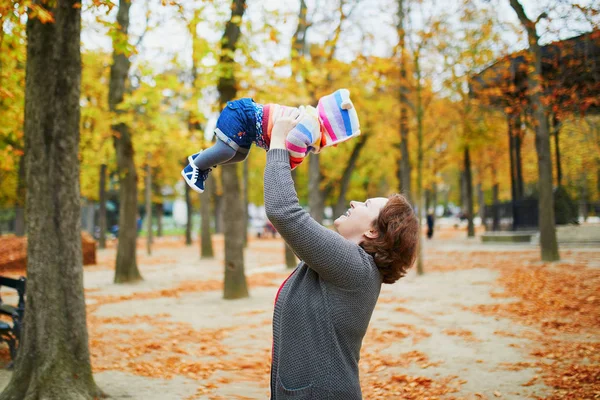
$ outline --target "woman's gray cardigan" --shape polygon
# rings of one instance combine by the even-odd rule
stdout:
[[[292,399],[332,399],[347,400],[362,399],[358,367],[361,345],[380,292],[382,279],[372,257],[359,246],[317,223],[299,204],[293,183],[287,150],[274,149],[267,152],[267,163],[264,176],[264,192],[267,217],[302,261],[279,289],[274,308],[273,325],[273,356],[271,370],[271,399],[277,400]]]

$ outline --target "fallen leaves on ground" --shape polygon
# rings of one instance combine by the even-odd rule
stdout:
[[[435,264],[442,262],[440,254],[433,254],[433,269],[445,271],[482,267],[499,270],[498,285],[505,291],[498,293],[494,287],[492,297],[514,299],[514,301],[473,306],[469,310],[494,317],[505,317],[540,330],[542,334],[526,333],[521,336],[529,339],[538,346],[530,354],[538,359],[534,366],[541,370],[544,383],[554,389],[548,399],[589,398],[600,395],[600,342],[596,341],[600,324],[600,270],[586,266],[593,260],[600,260],[600,251],[566,251],[562,253],[563,261],[551,264],[539,263],[530,251],[500,253],[470,252],[454,254],[444,266]],[[498,335],[513,337],[520,336],[510,333],[494,332]]]
[[[600,344],[598,337],[600,318],[600,270],[587,267],[592,258],[600,259],[599,251],[562,251],[563,262],[551,264],[540,263],[538,250],[498,251],[445,251],[432,249],[426,253],[426,272],[441,272],[450,277],[454,271],[482,268],[498,271],[498,281],[489,287],[492,303],[461,308],[495,318],[507,318],[527,328],[522,331],[495,331],[493,336],[520,339],[507,345],[523,353],[524,362],[495,364],[481,359],[472,361],[478,366],[515,371],[535,369],[535,376],[520,385],[524,388],[544,384],[551,388],[547,399],[566,399],[593,398],[600,393]],[[214,329],[197,329],[186,323],[175,321],[167,314],[100,317],[97,312],[103,305],[156,299],[210,291],[222,291],[222,279],[182,281],[161,289],[139,290],[133,293],[108,295],[97,289],[86,289],[90,346],[94,371],[118,370],[142,376],[166,379],[181,375],[198,382],[197,392],[188,399],[206,398],[219,399],[218,390],[234,381],[250,382],[268,394],[271,347],[271,337],[258,332],[270,332],[272,310],[255,309],[236,313],[232,318],[240,318],[240,323],[233,327]],[[363,396],[368,399],[459,399],[464,381],[460,376],[430,373],[445,362],[417,350],[401,352],[389,347],[396,343],[418,343],[431,337],[428,327],[434,321],[431,316],[446,314],[448,309],[428,316],[419,315],[419,325],[393,323],[384,329],[369,329],[362,348],[360,367]],[[143,258],[145,266],[172,264],[177,258],[169,254],[186,246],[181,239],[160,238],[155,242],[156,255]],[[251,239],[251,250],[268,256],[253,263],[260,267],[284,259],[281,240],[261,240]],[[265,272],[248,275],[248,286],[278,287],[290,271],[283,271],[277,273]],[[408,304],[412,299],[386,296],[379,301],[390,313],[419,314]],[[474,342],[480,340],[468,329],[444,329],[443,334]],[[114,268],[114,252],[114,248],[99,254],[98,269]],[[511,397],[514,393],[496,390],[488,393],[473,393],[470,398],[482,399]],[[227,343],[252,340],[252,349],[244,353]],[[216,236],[215,248],[223,248],[222,236]],[[8,361],[8,352],[0,349],[0,359]],[[243,393],[236,398],[244,399]]]
[[[446,329],[442,332],[449,336],[457,336],[462,338],[463,340],[476,342],[477,341],[481,341],[475,337],[471,331],[464,329]]]

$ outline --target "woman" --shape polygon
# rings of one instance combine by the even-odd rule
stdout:
[[[349,210],[333,222],[338,233],[321,226],[300,207],[291,176],[289,154],[285,148],[285,137],[301,118],[300,110],[289,109],[275,120],[264,176],[265,206],[268,218],[302,261],[280,287],[275,302],[273,322],[273,354],[271,370],[271,399],[334,399],[347,400],[362,399],[358,366],[361,344],[378,297],[382,283],[392,283],[401,278],[414,261],[418,239],[418,227],[416,218],[410,206],[403,196],[395,195],[388,198],[372,198],[363,203],[351,201]]]

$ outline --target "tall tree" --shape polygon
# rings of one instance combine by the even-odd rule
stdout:
[[[424,120],[425,108],[423,102],[423,81],[421,63],[421,58],[422,44],[419,44],[413,54],[413,58],[416,86],[415,97],[416,95],[415,103],[417,126],[417,180],[416,201],[417,215],[419,230],[419,239],[417,262],[417,272],[420,276],[424,273],[423,260],[423,235],[421,227],[422,221],[424,215],[423,204],[423,158],[424,150],[423,146],[424,134]]]
[[[27,199],[27,301],[22,339],[11,380],[1,395],[0,399],[28,400],[39,399],[92,399],[103,396],[93,379],[90,361],[83,282],[81,235],[81,221],[78,148],[79,138],[81,66],[80,42],[81,20],[81,3],[77,0],[56,0],[50,9],[47,2],[34,0],[29,8],[30,13],[27,23],[27,48],[25,122],[25,160]],[[51,15],[54,23],[43,23],[33,13]]]
[[[137,229],[137,182],[138,178],[134,158],[134,150],[130,130],[126,123],[121,121],[112,126],[114,133],[114,145],[116,153],[119,178],[119,233],[114,283],[132,282],[143,279],[137,267],[136,249]],[[119,6],[117,16],[117,31],[113,36],[113,62],[111,66],[109,86],[109,109],[117,116],[123,112],[117,109],[124,97],[128,72],[131,64],[127,54],[128,46],[129,11],[131,4],[130,0],[119,0]]]
[[[222,165],[223,202],[228,211],[224,213],[225,261],[224,299],[235,299],[249,296],[244,269],[244,258],[243,247],[245,234],[243,200],[241,195],[238,174],[238,163]],[[218,83],[219,99],[221,107],[236,97],[237,89],[234,70],[235,66],[234,56],[236,45],[241,33],[240,26],[246,6],[245,0],[232,0],[231,17],[227,22],[221,41],[221,53],[219,59],[219,79]]]
[[[401,105],[400,112],[400,143],[399,145],[401,154],[400,159],[399,174],[400,190],[412,204],[411,177],[411,167],[408,142],[409,131],[408,127],[407,92],[406,84],[407,78],[407,56],[405,35],[406,37],[405,27],[406,13],[405,0],[398,0],[398,13],[397,29],[399,38],[398,47],[400,54],[400,88],[399,93]]]
[[[324,85],[326,90],[330,89],[332,78],[332,71],[331,64],[334,58],[342,31],[342,26],[356,8],[360,0],[356,0],[350,9],[347,8],[348,0],[339,0],[337,10],[339,13],[339,20],[331,36],[326,42],[322,54],[318,57],[313,56],[312,62],[320,67],[325,77],[325,82],[320,82],[306,81],[309,86],[309,91],[312,103],[316,103],[318,99],[316,95],[317,90],[323,90],[323,88],[317,88],[316,85]],[[321,224],[324,216],[325,201],[328,195],[331,190],[326,188],[322,191],[321,187],[323,176],[321,169],[321,154],[309,154],[309,179],[308,186],[309,196],[308,200],[311,217]],[[311,24],[305,21],[302,26],[303,32],[303,40],[306,34],[306,30]]]
[[[205,143],[202,130],[201,117],[198,112],[198,95],[201,89],[199,83],[198,70],[201,60],[206,54],[210,47],[198,34],[197,29],[203,8],[201,7],[194,10],[193,17],[187,24],[189,33],[191,37],[192,49],[192,67],[191,71],[192,83],[191,104],[188,117],[188,129],[191,135],[198,135],[203,148]],[[200,212],[201,220],[199,236],[200,236],[200,252],[201,258],[214,258],[214,252],[212,244],[211,221],[213,217],[210,206],[213,195],[213,183],[209,179],[205,184],[205,192],[200,195]]]
[[[200,253],[201,258],[206,259],[214,258],[214,251],[212,243],[211,224],[211,219],[212,215],[211,210],[211,206],[212,192],[214,187],[213,182],[207,181],[205,184],[205,192],[202,197],[201,195],[200,202],[201,224]]]
[[[153,227],[152,218],[152,171],[150,163],[151,161],[151,154],[149,151],[147,154],[147,159],[145,171],[145,215],[147,227],[147,254],[151,256],[152,250],[153,234],[152,225]]]
[[[552,172],[552,161],[550,147],[550,139],[548,121],[548,113],[542,97],[542,54],[537,31],[537,22],[546,15],[541,14],[535,22],[528,18],[522,5],[518,0],[510,0],[510,4],[516,13],[521,23],[527,32],[529,48],[528,47],[529,59],[533,67],[529,69],[528,78],[528,93],[535,123],[536,149],[538,162],[539,216],[540,243],[542,261],[555,261],[560,259],[556,234],[554,204],[552,185],[553,181]]]
[[[103,163],[100,167],[99,192],[99,214],[98,218],[99,230],[99,249],[106,249],[106,237],[107,223],[106,216],[107,218],[106,207],[106,181],[107,165]]]
[[[304,66],[304,59],[306,52],[306,35],[309,24],[307,18],[307,6],[305,0],[300,0],[300,5],[297,28],[292,38],[291,55],[291,60],[292,74],[296,81],[304,82],[306,75],[306,69]],[[284,242],[286,268],[294,268],[297,264],[297,260],[295,254],[290,246]],[[297,173],[295,169],[292,173],[292,178],[295,184]]]
[[[474,222],[473,223],[474,214],[473,186],[473,185],[470,150],[470,147],[467,143],[464,147],[464,156],[463,160],[464,166],[464,171],[466,192],[465,194],[466,204],[465,206],[468,224],[467,227],[467,237],[475,237]]]
[[[186,183],[185,188],[185,192],[186,212],[187,218],[185,234],[185,244],[189,247],[192,243],[192,233],[193,223],[192,219],[193,215],[193,207],[191,195],[191,188]]]
[[[242,179],[243,195],[244,219],[244,226],[243,237],[244,241],[243,243],[245,249],[248,245],[249,236],[248,234],[249,212],[248,213],[249,201],[249,161],[248,157],[243,163],[243,181]]]

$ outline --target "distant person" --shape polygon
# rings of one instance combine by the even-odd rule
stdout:
[[[434,232],[434,223],[435,219],[434,217],[434,213],[432,209],[429,209],[426,217],[427,229],[427,237],[428,239],[432,239]]]
[[[273,320],[273,339],[271,373],[271,399],[325,399],[355,400],[362,399],[358,364],[362,343],[383,283],[392,284],[404,275],[415,259],[418,237],[418,221],[408,201],[401,195],[393,195],[388,198],[371,198],[363,202],[351,201],[349,210],[333,222],[337,232],[326,228],[317,222],[300,206],[292,178],[288,152],[285,146],[286,135],[298,122],[299,112],[291,109],[275,119],[264,176],[265,207],[269,219],[294,252],[302,261],[280,287],[275,300]]]

